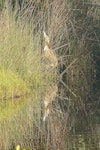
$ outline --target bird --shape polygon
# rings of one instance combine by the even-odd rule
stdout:
[[[48,87],[45,93],[44,100],[44,107],[45,111],[43,119],[44,122],[46,119],[50,114],[50,104],[52,104],[52,102],[56,99],[57,95],[58,89],[57,85],[52,86]]]
[[[54,52],[50,45],[50,40],[48,36],[45,32],[44,30],[43,32],[45,41],[44,50],[44,56],[48,61],[49,59],[50,64],[49,62],[50,67],[52,67],[56,68],[58,65],[58,61],[56,53]]]

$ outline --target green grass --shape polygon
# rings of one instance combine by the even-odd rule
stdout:
[[[15,95],[17,94],[23,95],[24,92],[25,94],[25,89],[27,92],[26,84],[29,88],[33,89],[42,87],[44,85],[45,79],[43,70],[41,68],[41,53],[40,38],[40,34],[39,34],[36,36],[33,35],[33,32],[31,26],[27,25],[23,28],[23,26],[21,23],[21,21],[16,21],[15,22],[13,14],[11,17],[7,11],[3,11],[5,12],[2,12],[3,18],[1,16],[0,21],[0,27],[1,25],[0,32],[0,66],[4,67],[6,71],[1,71],[0,76],[1,76],[0,87],[0,94],[3,98],[5,96],[5,92],[8,97],[14,93],[15,92],[14,96]],[[15,78],[14,76],[15,73]],[[2,27],[2,31],[1,29]]]
[[[18,10],[20,10],[19,7],[12,14],[9,9],[10,3],[8,5],[5,10],[1,12],[0,23],[0,67],[1,65],[0,74],[0,89],[1,99],[2,99],[6,98],[4,102],[1,100],[0,107],[1,112],[0,113],[0,148],[6,150],[7,150],[14,146],[19,145],[23,148],[28,149],[50,149],[49,146],[53,145],[52,149],[57,149],[55,141],[58,141],[59,145],[63,146],[63,149],[69,148],[71,145],[75,150],[77,146],[73,143],[69,143],[68,147],[66,141],[70,139],[68,134],[71,130],[75,131],[76,121],[81,123],[81,127],[83,124],[80,118],[86,118],[90,115],[85,116],[88,111],[88,100],[91,95],[93,83],[92,78],[94,74],[94,66],[92,57],[92,48],[93,42],[98,41],[98,35],[94,36],[95,28],[99,28],[98,23],[99,14],[96,18],[96,12],[92,5],[82,3],[79,1],[70,1],[62,2],[62,4],[60,0],[56,1],[48,2],[45,0],[43,2],[31,1],[24,3],[23,1],[22,9],[16,17],[19,20],[15,21],[14,14]],[[41,63],[42,52],[43,47],[42,30],[46,31],[50,37],[51,43],[52,48],[57,50],[56,52],[58,55],[59,62],[58,75],[56,69],[50,70],[45,68],[45,63]],[[59,92],[57,96],[57,101],[52,102],[55,105],[51,105],[51,112],[50,117],[45,124],[43,123],[44,107],[43,102],[45,93],[48,87],[56,84],[56,77],[64,82],[59,82]],[[31,88],[31,93],[28,98],[24,100],[21,96],[20,99],[12,99],[11,97],[18,95],[23,95],[29,92]],[[59,78],[59,74],[63,72],[65,68],[66,72],[62,78],[63,79]],[[88,126],[84,125],[84,128],[88,128]],[[93,111],[89,110],[91,115]],[[79,149],[84,149],[84,142],[83,147]],[[94,22],[96,22],[93,27],[92,27]],[[12,0],[8,1],[11,2]]]
[[[29,93],[29,91],[28,87],[24,81],[15,73],[11,71],[3,69],[0,69],[0,97],[1,101],[3,99],[7,99],[16,97],[25,95]]]
[[[51,85],[55,83],[56,77],[56,71],[54,70],[50,71],[45,69],[45,68],[44,64],[41,64],[41,40],[40,33],[38,33],[36,37],[35,35],[34,37],[32,29],[30,25],[26,25],[23,29],[23,26],[20,21],[15,21],[12,15],[10,17],[7,11],[3,12],[2,11],[4,18],[0,17],[0,27],[1,25],[0,32],[0,99],[1,97],[0,106],[0,136],[1,134],[0,140],[2,144],[1,148],[6,150],[11,148],[13,140],[14,140],[15,147],[18,143],[21,147],[25,147],[27,149],[32,149],[32,144],[34,143],[30,143],[26,140],[29,135],[31,139],[34,138],[35,129],[37,128],[41,128],[41,103],[43,103],[43,97],[41,98],[43,90],[46,89],[46,85],[51,84]],[[31,95],[25,99],[24,100],[24,95],[27,95],[28,92]],[[20,97],[20,99],[13,99],[13,97]],[[37,147],[39,147],[39,143],[37,143]]]
[[[28,102],[26,98],[24,96],[23,98],[15,99],[8,99],[10,100],[6,102],[6,100],[3,104],[3,102],[0,102],[0,121],[2,121],[6,120],[11,117],[15,115],[14,114],[16,115],[22,108],[23,110],[23,106],[24,108],[27,103]]]

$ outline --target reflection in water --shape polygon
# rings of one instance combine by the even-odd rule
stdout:
[[[90,132],[88,133],[83,133],[72,135],[72,140],[71,142],[72,148],[70,149],[75,150],[99,150],[100,148],[100,133],[94,133],[94,134]],[[100,126],[99,127],[100,129]]]
[[[57,85],[53,85],[55,86],[51,86],[47,87],[47,88],[45,92],[44,101],[45,112],[43,120],[44,122],[45,120],[49,115],[50,113],[50,109],[49,105],[52,104],[52,103],[55,99],[57,96],[58,89]]]
[[[35,93],[34,91],[34,95],[31,96],[31,98],[25,97],[27,98],[21,99],[13,99],[3,103],[2,101],[0,104],[0,150],[8,150],[12,147],[17,146],[15,145],[20,145],[29,149],[33,149],[33,144],[34,146],[33,140],[39,133],[38,134],[40,127],[41,112],[40,105],[40,98],[39,93]]]
[[[7,118],[12,116],[22,109],[25,105],[26,105],[27,101],[26,97],[21,98],[23,97],[19,98],[12,99],[14,98],[10,99],[6,100],[8,101],[5,100],[0,102],[0,121],[4,119],[8,119]]]
[[[59,150],[98,150],[100,149],[100,125],[96,125],[92,130],[88,130],[88,132],[84,133],[85,132],[72,134],[71,133],[68,128],[65,131],[66,127],[64,123],[63,125],[63,120],[61,123],[61,117],[59,113],[59,118],[57,118],[55,114],[50,115],[50,116],[46,121],[44,126],[43,117],[43,110],[41,104],[41,92],[37,91],[39,92],[32,92],[35,94],[30,97],[31,98],[21,99],[17,99],[13,101],[7,101],[9,102],[5,104],[1,103],[0,108],[0,150],[10,150],[10,148],[14,146],[19,145],[23,148],[29,149],[32,150],[47,150],[45,149],[52,150],[58,150],[57,148],[59,147]]]

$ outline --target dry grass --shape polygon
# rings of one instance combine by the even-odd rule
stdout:
[[[13,128],[10,131],[10,136],[8,129],[5,134],[3,127],[4,136],[6,134],[5,141],[2,136],[1,142],[5,149],[9,147],[11,142],[13,141],[15,145],[20,144],[22,147],[34,149],[55,149],[62,149],[62,150],[66,149],[69,135],[68,132],[76,129],[76,122],[82,122],[82,118],[88,119],[92,116],[89,112],[88,104],[93,100],[92,96],[93,96],[94,75],[95,67],[93,59],[93,51],[98,44],[99,48],[99,38],[98,31],[100,26],[99,21],[99,2],[97,1],[97,6],[92,3],[91,4],[92,0],[88,2],[72,1],[65,0],[51,1],[45,1],[29,1],[22,4],[22,9],[17,13],[17,17],[21,20],[24,28],[20,34],[19,28],[17,38],[12,38],[17,40],[18,45],[14,44],[17,42],[12,41],[14,48],[12,52],[15,53],[14,49],[17,47],[15,55],[9,55],[12,56],[10,59],[6,58],[7,64],[2,58],[3,64],[8,67],[8,63],[11,70],[18,71],[19,75],[32,87],[37,87],[37,89],[43,89],[35,93],[36,98],[32,96],[32,100],[21,112],[20,110],[19,116],[15,117],[14,122],[11,120],[10,124],[6,122],[5,125],[5,129],[7,124],[12,125]],[[41,58],[39,57],[43,51],[43,30],[50,35],[51,47],[55,51],[58,58],[59,65],[58,69],[46,69],[44,64],[39,65]],[[50,107],[51,113],[47,120],[43,124],[43,116],[44,112],[43,99],[42,92],[49,86],[53,83],[58,84],[58,89],[57,98]],[[25,22],[31,23],[33,35],[25,28],[27,23]],[[11,51],[12,46],[8,43],[7,46]],[[14,33],[11,32],[13,28],[6,28],[10,29],[10,33]],[[17,34],[11,34],[11,37],[15,36]],[[1,51],[3,48],[4,44],[2,44]],[[12,57],[13,63],[10,63]],[[35,98],[35,103],[32,102]],[[25,34],[29,35],[31,36],[25,36]],[[21,57],[20,61],[17,59]],[[18,124],[15,123],[17,119]],[[8,33],[7,29],[6,35]],[[16,28],[13,30],[16,31]]]

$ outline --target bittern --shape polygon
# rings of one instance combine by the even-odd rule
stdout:
[[[44,98],[44,102],[45,112],[43,120],[44,122],[49,115],[50,113],[50,104],[52,104],[53,100],[54,102],[57,96],[58,89],[57,85],[53,85],[55,86],[48,87],[46,90]]]
[[[44,36],[45,40],[44,53],[45,58],[49,60],[51,68],[52,67],[57,67],[58,63],[57,57],[55,52],[53,50],[50,45],[50,40],[47,34],[43,31]]]

